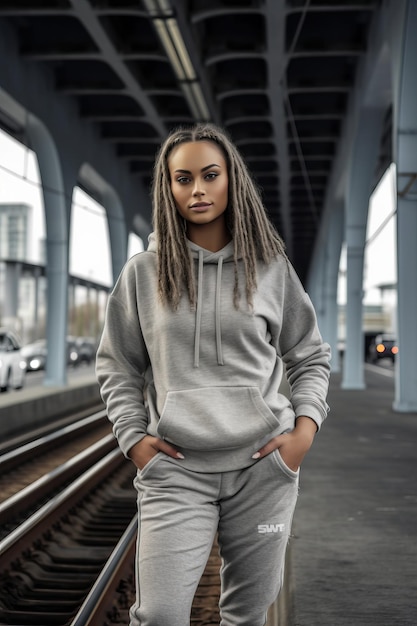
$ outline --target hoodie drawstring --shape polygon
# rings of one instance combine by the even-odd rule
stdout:
[[[199,367],[199,353],[200,345],[201,323],[202,312],[203,280],[203,252],[201,249],[198,254],[198,284],[196,317],[195,334],[194,359],[194,367]]]
[[[222,345],[221,338],[221,316],[220,312],[221,290],[222,269],[223,263],[223,257],[220,257],[218,263],[217,272],[216,291],[215,314],[216,345],[217,351],[217,359],[218,365],[223,365]]]
[[[195,330],[194,361],[194,367],[199,367],[200,340],[201,332],[202,307],[203,295],[203,279],[204,257],[203,252],[201,249],[198,254],[198,274],[197,297],[196,319]],[[217,271],[215,300],[215,329],[216,339],[217,361],[218,365],[224,365],[222,350],[221,329],[221,315],[220,311],[221,295],[221,283],[222,275],[223,257],[219,257]]]

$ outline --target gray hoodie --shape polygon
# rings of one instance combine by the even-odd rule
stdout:
[[[192,470],[214,472],[241,469],[255,463],[251,456],[273,436],[293,429],[296,417],[303,415],[313,418],[319,429],[328,412],[326,400],[328,386],[330,349],[320,336],[313,307],[291,265],[281,256],[267,265],[259,262],[257,270],[257,285],[252,308],[248,306],[243,295],[238,311],[233,304],[234,268],[232,242],[215,254],[189,242],[198,278],[197,310],[192,311],[187,296],[183,297],[176,312],[161,303],[157,295],[156,242],[151,234],[149,249],[132,257],[126,264],[109,298],[104,328],[97,355],[96,371],[102,395],[120,447],[125,454],[147,434],[164,438],[186,456],[180,463]],[[289,399],[279,392],[285,364],[291,392]],[[239,262],[239,285],[245,285],[243,268]]]

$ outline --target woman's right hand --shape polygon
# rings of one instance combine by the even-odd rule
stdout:
[[[146,435],[143,439],[136,444],[129,450],[128,455],[139,470],[142,470],[145,466],[158,452],[162,452],[176,459],[184,459],[183,455],[171,445],[159,438],[148,435]]]

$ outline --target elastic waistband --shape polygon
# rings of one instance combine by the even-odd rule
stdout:
[[[232,449],[209,451],[203,451],[178,448],[186,458],[178,462],[183,466],[192,471],[197,472],[212,473],[238,470],[252,465],[257,461],[251,458],[256,451],[256,447],[252,446],[246,448]]]

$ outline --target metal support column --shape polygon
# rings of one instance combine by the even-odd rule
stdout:
[[[400,349],[396,365],[396,384],[394,409],[403,412],[417,412],[417,248],[416,244],[417,228],[417,85],[416,77],[417,41],[414,27],[417,22],[417,0],[399,3],[402,11],[396,11],[392,21],[393,75],[394,93],[393,122],[393,143],[395,160],[397,165],[397,231],[398,299],[397,324]]]
[[[364,346],[362,326],[362,317],[364,252],[369,202],[379,149],[384,109],[364,108],[360,112],[351,159],[346,195],[346,219],[347,269],[346,337],[346,346],[344,362],[342,388],[347,389],[361,389],[365,388],[364,377]]]
[[[68,294],[68,238],[69,210],[68,205],[71,201],[65,192],[61,164],[55,144],[49,132],[40,120],[29,113],[27,117],[27,132],[31,146],[37,154],[40,174],[42,180],[46,218],[47,237],[46,241],[47,261],[46,273],[47,279],[47,333],[48,356],[44,384],[52,386],[65,385],[67,381],[66,372],[66,345]]]
[[[334,209],[330,217],[329,230],[326,246],[326,272],[324,290],[324,323],[322,329],[322,334],[331,347],[332,353],[331,366],[333,372],[340,372],[340,357],[338,347],[338,285],[340,258],[343,240],[344,212],[344,202],[341,200],[335,202]]]
[[[4,317],[16,324],[17,320],[19,304],[19,289],[21,273],[21,264],[17,261],[7,261],[5,265],[6,269],[5,274],[5,291],[6,297],[4,298],[3,309],[3,313]]]

